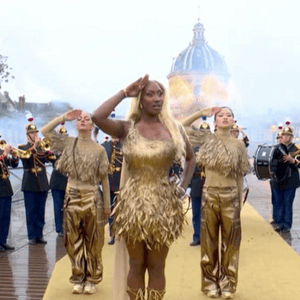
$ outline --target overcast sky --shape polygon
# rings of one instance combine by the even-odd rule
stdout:
[[[166,77],[170,71],[173,57],[177,56],[192,40],[193,34],[192,30],[199,17],[205,28],[205,37],[211,47],[224,56],[229,70],[234,91],[233,97],[238,104],[238,109],[247,111],[251,109],[267,111],[269,107],[283,108],[287,105],[299,110],[300,48],[300,17],[300,1],[294,0],[239,0],[181,1],[177,0],[127,1],[62,1],[26,1],[0,0],[0,53],[9,57],[8,62],[13,69],[15,80],[3,85],[1,92],[7,90],[14,101],[23,93],[29,102],[48,102],[52,100],[68,101],[74,106],[91,111],[110,96],[134,80],[146,73],[167,85]]]

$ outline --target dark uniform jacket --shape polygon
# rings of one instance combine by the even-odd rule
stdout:
[[[244,136],[242,140],[243,140],[244,143],[246,148],[250,145],[250,142],[247,136]]]
[[[9,172],[7,166],[16,167],[18,166],[19,160],[18,158],[8,158],[6,157],[2,160],[0,160],[0,197],[9,197],[13,195],[13,192],[9,178]],[[2,155],[3,151],[4,150],[0,150],[0,155]]]
[[[120,178],[122,164],[117,160],[121,160],[122,162],[123,157],[118,154],[116,154],[118,159],[113,162],[111,160],[111,156],[113,148],[113,145],[111,140],[103,143],[101,145],[105,148],[108,158],[110,164],[113,163],[115,167],[120,168],[120,171],[116,171],[112,173],[114,174],[109,174],[108,179],[109,179],[110,191],[115,192],[119,190]],[[115,143],[115,147],[117,148],[117,151],[120,151],[121,147],[121,143],[119,141]]]
[[[191,180],[190,187],[191,188],[190,195],[193,198],[201,198],[202,190],[204,184],[205,178],[201,176],[201,172],[202,170],[196,165],[195,167],[193,176]],[[199,146],[197,146],[193,148],[194,153],[195,153],[199,150]]]
[[[288,165],[288,170],[286,178],[282,181],[272,180],[271,185],[272,188],[276,189],[285,190],[283,189],[297,188],[300,186],[299,171],[300,165],[296,166],[293,164],[287,163]],[[289,155],[299,149],[292,143],[287,147],[288,151]]]
[[[53,154],[49,152],[43,152],[41,149],[37,148],[37,151],[33,150],[31,156],[28,158],[21,158],[24,170],[22,182],[22,191],[39,192],[43,192],[49,190],[48,178],[46,172],[45,163],[54,160],[50,158]],[[22,150],[26,150],[31,148],[32,144],[28,143],[26,144],[21,144],[18,148]]]
[[[55,168],[55,163],[59,158],[56,154],[56,161],[52,161],[53,169],[50,180],[50,188],[53,189],[62,190],[66,190],[67,182],[67,176],[64,175],[57,170]]]

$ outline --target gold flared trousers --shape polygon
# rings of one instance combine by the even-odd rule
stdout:
[[[97,220],[97,208],[98,194],[97,190],[80,190],[71,188],[67,188],[66,193],[64,211],[64,219],[65,241],[67,252],[72,264],[72,275],[70,278],[70,283],[81,283],[85,281],[90,281],[98,284],[102,279],[102,273],[103,269],[102,260],[102,249],[104,242],[104,226],[100,226]]]
[[[240,207],[240,203],[238,195],[238,189],[235,187],[226,187],[222,188],[216,187],[203,187],[201,225],[201,259],[202,281],[202,291],[206,293],[212,290],[220,289],[223,291],[235,292],[237,284],[238,267],[239,257],[239,250],[241,238]],[[219,232],[222,238],[219,241]]]

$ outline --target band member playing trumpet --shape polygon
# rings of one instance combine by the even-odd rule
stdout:
[[[10,144],[6,144],[4,140],[1,141],[0,156],[0,252],[7,250],[14,250],[14,247],[7,244],[7,238],[9,230],[11,213],[11,205],[13,192],[11,184],[9,178],[9,171],[7,166],[15,167],[14,168],[18,166],[19,161],[18,157],[14,155],[10,156],[8,155],[13,153],[13,149]]]
[[[21,144],[18,148],[24,152],[26,151],[29,153],[27,157],[24,154],[21,158],[24,170],[22,181],[22,190],[24,194],[27,228],[28,237],[30,245],[39,244],[47,244],[43,237],[43,229],[45,222],[45,205],[49,188],[48,180],[46,172],[45,163],[56,159],[54,155],[47,149],[42,148],[43,144],[38,136],[38,130],[35,124],[30,123],[25,126],[27,140],[27,144]]]
[[[109,188],[107,175],[108,171],[108,159],[104,148],[100,145],[91,140],[91,136],[93,125],[90,114],[85,113],[78,109],[74,109],[53,120],[41,130],[42,134],[51,140],[51,146],[54,153],[61,153],[61,156],[55,165],[56,169],[68,177],[64,207],[64,227],[65,243],[72,266],[72,274],[69,281],[74,284],[72,293],[77,294],[92,294],[96,292],[96,286],[102,279],[103,269],[101,252],[104,242],[104,224],[110,213],[109,200]],[[53,129],[62,122],[76,120],[76,130],[79,132],[77,138],[59,134]],[[99,198],[99,184],[100,180],[103,191],[103,203]]]
[[[299,161],[295,157],[295,155],[300,153],[300,147],[292,142],[294,133],[292,128],[288,124],[283,130],[281,135],[282,137],[282,143],[287,147],[288,153],[282,157],[284,163],[288,164],[288,170],[287,175],[284,179],[280,181],[274,178],[272,186],[273,187],[272,191],[274,196],[274,202],[273,206],[274,212],[273,216],[274,220],[277,224],[274,229],[279,232],[289,232],[292,226],[293,214],[293,203],[295,196],[296,190],[300,185],[299,173],[298,170],[300,166]]]

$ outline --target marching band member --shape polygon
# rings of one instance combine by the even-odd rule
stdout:
[[[48,180],[46,172],[45,163],[56,159],[50,151],[41,149],[41,141],[38,135],[38,130],[35,124],[30,123],[25,126],[26,134],[27,144],[19,144],[18,149],[29,152],[28,157],[21,157],[24,170],[22,181],[22,190],[24,194],[27,228],[29,244],[33,245],[38,243],[43,244],[47,243],[43,237],[43,229],[45,222],[45,205],[49,188]]]
[[[7,167],[8,165],[14,168],[18,166],[19,161],[18,157],[13,154],[13,150],[12,146],[2,141],[3,149],[0,149],[0,252],[7,250],[14,250],[15,248],[7,244],[7,238],[9,230],[10,225],[11,209],[12,198],[13,192],[11,184],[9,178],[9,171]],[[9,154],[13,155],[10,158]]]
[[[106,140],[105,142],[101,144],[105,149],[110,163],[109,168],[109,174],[108,174],[110,189],[110,198],[111,212],[114,207],[114,201],[116,194],[119,190],[120,181],[120,177],[122,165],[123,155],[121,150],[122,146],[119,139],[113,136],[110,140]],[[112,232],[113,215],[112,217],[111,215],[108,221],[109,223],[109,233],[111,238],[108,242],[109,245],[113,245],[115,241],[115,238]]]
[[[300,185],[299,172],[298,170],[300,167],[299,161],[294,157],[294,153],[300,153],[300,146],[295,144],[292,142],[294,133],[292,128],[288,123],[286,127],[282,131],[282,142],[287,148],[288,152],[285,156],[284,154],[282,159],[284,163],[288,164],[289,173],[287,177],[280,181],[276,180],[276,177],[273,181],[272,187],[273,187],[272,191],[274,195],[274,220],[277,224],[275,230],[279,232],[289,232],[292,226],[293,214],[293,203],[295,196],[296,190]]]
[[[205,181],[205,175],[204,168],[200,168],[197,164],[190,184],[191,191],[190,189],[190,194],[192,205],[192,213],[193,235],[193,239],[189,246],[196,246],[201,244],[200,232],[201,216],[201,203],[203,186]],[[208,123],[204,121],[207,119],[205,117],[200,125],[198,130],[210,131],[210,127]],[[194,153],[197,153],[199,150],[199,145],[195,145],[193,148]],[[193,128],[197,131],[196,127]]]
[[[181,122],[185,127],[192,145],[196,144],[200,145],[200,149],[196,156],[197,164],[205,168],[205,181],[203,189],[201,225],[201,258],[202,280],[202,290],[208,297],[215,298],[220,297],[220,292],[223,299],[232,299],[236,289],[238,279],[237,276],[238,271],[239,251],[241,236],[241,229],[240,216],[242,197],[242,186],[243,176],[249,171],[250,167],[244,144],[241,140],[232,137],[230,133],[231,126],[234,124],[234,116],[232,110],[226,107],[214,107],[212,108],[202,109]],[[216,132],[212,133],[199,130],[194,130],[190,125],[202,116],[210,117],[214,114]],[[221,245],[219,242],[219,231],[221,234]]]
[[[243,128],[239,127],[236,123],[232,125],[231,128],[230,132],[231,134],[234,138],[238,138],[239,134],[240,133],[241,133],[243,137],[242,139],[244,143],[246,148],[250,145],[250,142],[248,136],[244,133]]]
[[[50,139],[52,150],[56,153],[61,153],[60,159],[55,163],[55,168],[63,174],[69,177],[68,178],[64,208],[64,229],[65,241],[67,252],[72,264],[72,274],[69,281],[74,284],[72,291],[75,294],[92,294],[96,292],[96,286],[103,278],[102,249],[104,242],[104,223],[108,218],[110,213],[109,198],[109,188],[107,175],[108,171],[108,160],[104,147],[91,140],[91,134],[93,129],[93,125],[90,114],[83,112],[79,109],[75,109],[66,113],[50,122],[41,130],[43,135]],[[62,122],[76,120],[76,129],[78,134],[77,138],[59,134],[53,129]],[[99,185],[100,180],[103,189],[104,207],[100,198]]]
[[[271,203],[273,208],[272,211],[272,219],[270,223],[272,225],[276,228],[278,227],[277,222],[278,224],[278,220],[276,218],[278,217],[278,213],[274,210],[276,210],[276,207],[274,207],[275,199],[274,201],[275,197],[273,190],[273,179],[270,179],[271,197]],[[282,131],[278,131],[276,138],[277,144],[281,144],[282,142]]]
[[[57,170],[55,169],[55,165],[56,161],[60,158],[61,153],[57,153],[56,156],[56,160],[52,162],[53,166],[53,169],[50,180],[50,185],[53,201],[54,216],[56,233],[57,231],[58,235],[58,236],[62,237],[63,235],[63,206],[65,194],[67,183],[67,176],[66,176]],[[63,123],[62,122],[62,126],[59,127],[57,131],[58,133],[63,135],[67,135],[67,131]]]

